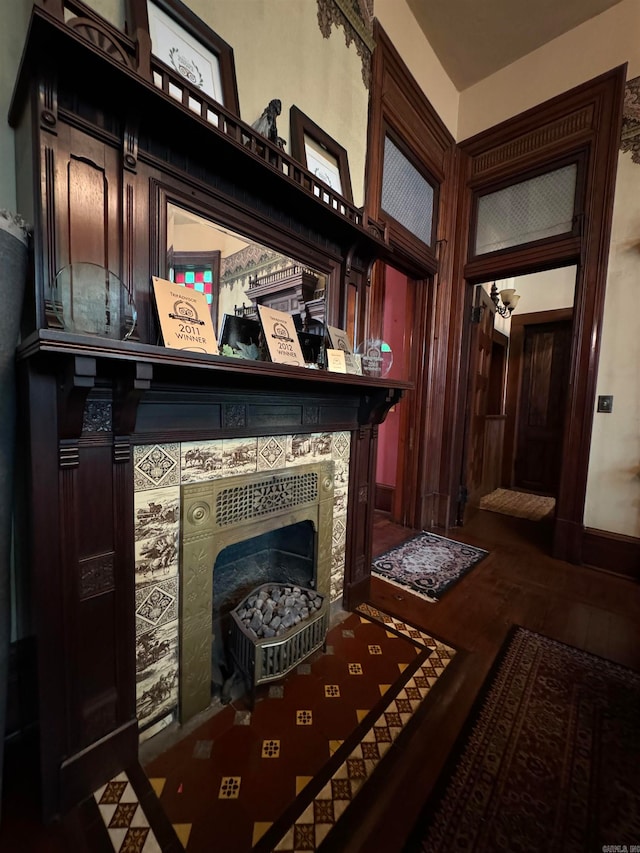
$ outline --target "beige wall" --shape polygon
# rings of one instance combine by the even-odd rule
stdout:
[[[595,413],[589,469],[585,522],[588,527],[639,537],[640,533],[640,313],[637,309],[638,283],[640,276],[640,164],[632,163],[631,153],[620,153],[618,170],[601,352],[597,382],[597,393],[614,395],[612,414]]]
[[[495,282],[498,289],[515,288],[520,297],[516,310],[517,315],[560,309],[573,306],[576,277],[576,267],[568,267],[549,270],[543,272],[500,280]],[[495,318],[495,328],[509,337],[511,320],[497,314]],[[490,294],[491,282],[482,286]]]
[[[287,140],[290,151],[289,109],[294,104],[347,150],[355,205],[362,206],[364,198],[364,178],[368,101],[368,91],[362,80],[361,61],[354,43],[347,49],[343,29],[334,27],[328,40],[319,30],[317,2],[309,0],[189,0],[190,7],[233,47],[242,119],[252,125],[272,99],[279,98],[282,103],[282,112],[278,120],[278,134]]]
[[[460,98],[457,140],[463,140],[502,121],[628,61],[630,78],[640,73],[640,3],[636,0],[624,0],[615,6],[462,92]]]

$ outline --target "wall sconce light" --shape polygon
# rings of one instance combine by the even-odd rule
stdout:
[[[496,307],[497,312],[502,316],[506,318],[510,317],[516,306],[520,298],[515,289],[511,288],[498,291],[495,282],[491,286],[490,296]]]

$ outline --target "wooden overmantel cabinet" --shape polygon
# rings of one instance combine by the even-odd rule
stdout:
[[[365,333],[367,279],[374,260],[390,256],[382,229],[338,194],[317,191],[317,181],[302,166],[213,101],[185,92],[180,102],[169,95],[166,76],[161,90],[139,72],[139,45],[74,0],[66,17],[62,1],[35,6],[10,114],[16,133],[19,211],[34,224],[33,276],[27,289],[18,366],[21,423],[19,454],[24,497],[19,508],[19,541],[28,543],[20,569],[28,575],[37,652],[43,810],[46,819],[64,812],[137,759],[138,727],[135,711],[134,514],[133,446],[267,434],[350,431],[351,443],[344,601],[351,608],[367,596],[370,571],[377,425],[409,384],[172,350],[160,346],[150,287],[151,275],[166,275],[166,205],[170,201],[190,208],[323,272],[327,276],[326,321],[339,326],[344,322],[347,288],[358,294],[360,333]],[[61,318],[55,277],[62,268],[87,261],[116,273],[136,302],[136,333],[126,341],[69,332]]]

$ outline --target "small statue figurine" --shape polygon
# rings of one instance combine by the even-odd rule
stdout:
[[[278,136],[276,118],[280,115],[282,107],[280,99],[273,99],[264,110],[260,117],[251,126],[268,139],[283,149],[287,141]]]

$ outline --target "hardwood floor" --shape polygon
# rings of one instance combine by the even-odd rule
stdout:
[[[461,651],[426,702],[425,714],[419,727],[398,742],[386,765],[384,778],[372,779],[373,790],[355,802],[321,849],[325,851],[401,851],[421,809],[431,792],[511,625],[517,624],[640,671],[640,584],[592,569],[574,566],[549,557],[550,526],[481,511],[464,527],[448,531],[447,537],[489,550],[491,554],[433,605],[373,577],[370,600],[373,605],[418,626]],[[414,531],[391,524],[381,513],[374,528],[374,557],[414,535]]]

